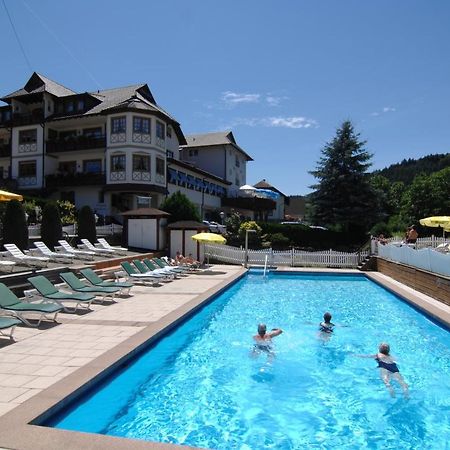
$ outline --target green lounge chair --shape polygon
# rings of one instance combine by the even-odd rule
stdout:
[[[140,260],[136,259],[132,261],[134,262],[133,263],[141,274],[148,274],[157,275],[161,277],[165,280],[173,279],[174,278],[174,274],[158,268],[154,267],[155,268],[150,268]]]
[[[166,262],[159,258],[154,257],[152,260],[146,259],[144,259],[144,261],[149,267],[154,266],[158,267],[162,269],[169,270],[175,273],[179,273],[180,274],[185,273],[189,270],[186,268],[171,266],[167,263]],[[150,264],[151,265],[147,264],[147,260]]]
[[[129,261],[125,261],[120,264],[126,275],[127,280],[133,282],[139,282],[145,284],[149,283],[154,286],[159,285],[159,280],[164,277],[153,274],[143,274],[137,271],[137,269],[132,266]],[[117,272],[116,275],[117,277]]]
[[[46,299],[54,301],[58,305],[63,306],[65,310],[73,312],[77,310],[79,305],[86,305],[84,309],[90,309],[91,304],[95,298],[96,295],[84,293],[69,293],[58,290],[48,279],[43,276],[38,276],[29,278],[28,280],[38,292],[42,296]],[[75,303],[75,308],[70,309],[62,303],[67,301]]]
[[[102,295],[102,301],[103,303],[108,296],[113,300],[116,293],[120,291],[120,288],[116,287],[107,287],[93,286],[89,286],[82,282],[74,273],[70,272],[65,272],[59,274],[66,284],[73,290],[77,292],[89,293],[97,295]]]
[[[43,318],[47,317],[49,315],[54,314],[53,319],[56,323],[57,314],[63,309],[63,307],[54,303],[34,303],[22,302],[7,286],[0,282],[0,309],[12,315],[23,322],[27,325],[32,327],[39,326]],[[37,314],[39,315],[37,326],[32,324],[22,315],[26,313]]]
[[[107,287],[116,287],[120,288],[123,293],[130,296],[130,291],[133,286],[132,283],[125,282],[105,281],[100,277],[90,268],[80,269],[80,273],[94,286]]]
[[[17,325],[22,323],[19,319],[12,317],[2,317],[4,316],[0,317],[0,334],[1,336],[5,336],[10,338],[10,340],[14,340],[13,335],[15,328]],[[5,334],[3,330],[7,330],[5,329],[10,329],[10,330],[9,334]]]

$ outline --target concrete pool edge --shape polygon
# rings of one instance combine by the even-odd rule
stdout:
[[[30,424],[38,419],[52,414],[57,406],[62,407],[75,397],[122,364],[141,349],[160,337],[244,276],[247,271],[242,269],[217,285],[201,294],[136,334],[86,365],[11,411],[0,418],[0,448],[31,450],[62,448],[66,450],[87,449],[99,450],[107,447],[111,449],[179,449],[192,447],[122,438],[104,435],[76,432]],[[284,270],[279,272],[335,274],[339,273],[356,274],[364,276],[382,286],[441,322],[450,325],[450,306],[439,307],[438,302],[405,286],[386,276],[375,272],[370,273],[351,270],[336,271],[332,270],[318,271],[311,268],[307,270]]]
[[[248,270],[242,269],[214,287],[197,296],[193,299],[142,330],[115,347],[33,397],[4,415],[0,417],[0,448],[30,450],[61,448],[65,450],[94,449],[100,450],[106,448],[113,449],[180,449],[180,445],[153,442],[96,434],[69,431],[33,424],[39,420],[41,422],[47,417],[66,405],[130,359],[143,348],[149,345],[191,315],[245,275]]]

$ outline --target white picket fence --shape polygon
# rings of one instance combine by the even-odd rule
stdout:
[[[433,235],[429,237],[418,238],[415,244],[407,244],[409,245],[417,250],[425,248],[435,248],[439,245],[449,241],[443,237],[438,237]],[[379,247],[381,246],[376,238],[372,236],[371,243],[371,254],[378,254]],[[401,242],[398,238],[389,238],[384,240],[387,244],[391,244],[399,246],[402,245],[406,245]]]
[[[348,268],[356,268],[361,261],[369,254],[369,251],[354,253],[339,252],[331,250],[326,251],[310,252],[302,251],[294,249],[282,251],[278,251],[271,249],[264,249],[262,250],[248,250],[248,254],[247,261],[248,265],[264,265],[266,255],[268,258],[268,263],[273,266],[308,267],[325,267]],[[231,264],[245,264],[245,249],[224,245],[205,244],[205,256],[220,262]]]
[[[96,228],[96,232],[98,236],[108,236],[116,234],[121,234],[123,229],[122,225],[110,224],[111,225],[97,226]],[[30,225],[28,228],[30,238],[36,237],[40,236],[41,229],[41,225]],[[73,236],[77,235],[77,227],[76,223],[71,225],[65,226],[63,228],[63,233],[67,233],[68,235]]]

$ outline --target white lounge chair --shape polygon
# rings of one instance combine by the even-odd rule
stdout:
[[[446,253],[450,253],[450,243],[441,243],[443,244],[439,244],[435,249],[435,251],[446,254]]]
[[[97,240],[99,244],[101,247],[102,248],[109,250],[112,250],[118,254],[122,254],[126,255],[128,251],[128,249],[126,248],[116,246],[112,246],[103,238],[98,238]]]
[[[7,272],[11,272],[13,271],[16,264],[16,262],[7,260],[0,260],[0,271]]]
[[[34,243],[34,244],[38,251],[43,254],[43,256],[47,257],[54,261],[59,262],[66,262],[70,263],[74,260],[74,256],[73,254],[65,253],[60,253],[51,251],[44,242],[40,241],[38,241]]]
[[[9,252],[12,258],[21,264],[32,267],[47,267],[50,258],[44,257],[39,257],[27,255],[22,252],[15,244],[4,244],[5,249]]]
[[[83,250],[74,249],[66,240],[59,240],[58,242],[66,253],[71,254],[76,258],[81,259],[88,259],[93,260],[96,254],[94,252]]]
[[[88,239],[81,239],[81,241],[84,247],[88,249],[88,250],[98,254],[105,255],[107,254],[110,255],[114,254],[114,250],[107,249],[95,247]]]

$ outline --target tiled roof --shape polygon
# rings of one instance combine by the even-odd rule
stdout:
[[[146,84],[138,84],[140,85],[135,85],[124,87],[93,92],[89,93],[101,101],[101,103],[85,113],[87,115],[92,114],[96,114],[100,113],[105,110],[116,107],[121,104],[125,102],[135,96],[137,90]]]
[[[280,194],[281,195],[286,198],[287,196],[280,191],[269,183],[264,179],[259,182],[255,184],[254,185],[255,188],[260,189],[269,189]]]
[[[232,132],[230,131],[224,131],[222,132],[217,132],[211,133],[190,135],[186,136],[187,145],[183,146],[184,148],[197,147],[204,147],[220,145],[231,145],[239,151],[246,157],[249,162],[253,160],[236,142]]]

